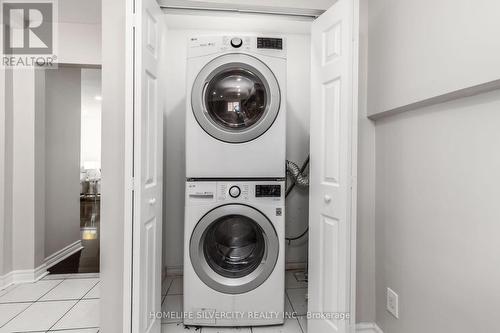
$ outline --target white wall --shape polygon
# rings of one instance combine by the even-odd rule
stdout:
[[[411,104],[421,103],[425,100],[500,79],[500,67],[497,62],[500,57],[500,46],[498,42],[500,2],[488,0],[419,0],[370,0],[370,83],[369,95],[371,115],[403,107],[411,108]],[[500,88],[500,81],[495,85]]]
[[[169,27],[168,38],[169,51],[166,57],[169,65],[167,71],[167,107],[165,117],[165,151],[166,163],[165,167],[164,202],[164,265],[173,268],[180,268],[183,261],[183,229],[185,168],[184,137],[186,104],[185,83],[187,40],[189,36],[214,33],[220,33],[222,23],[225,33],[235,31],[226,27],[236,26],[240,29],[244,28],[246,32],[260,32],[264,29],[269,33],[274,28],[269,18],[252,16],[224,17],[222,21],[218,16],[200,16],[166,15]],[[309,96],[310,38],[308,34],[308,23],[303,21],[295,22],[286,19],[282,24],[304,33],[284,34],[288,40],[287,121],[287,158],[300,164],[307,158],[309,147]],[[308,192],[297,187],[287,201],[287,234],[295,236],[303,232],[307,226],[308,206]],[[305,263],[307,256],[307,243],[306,238],[287,247],[287,263]],[[190,20],[192,30],[183,29],[182,21]]]
[[[12,246],[13,242],[12,235],[12,189],[12,178],[13,137],[13,106],[12,102],[13,76],[12,70],[4,70],[5,85],[4,114],[3,116],[5,128],[3,146],[4,144],[4,166],[3,171],[4,187],[1,187],[4,199],[2,214],[0,217],[4,220],[2,224],[3,232],[2,265],[0,272],[0,275],[3,276],[11,271],[13,267],[13,250]]]
[[[64,68],[54,70],[47,70],[45,90],[46,96],[45,147],[45,203],[46,230],[45,235],[45,258],[49,256],[80,239],[80,139],[81,117],[81,68]]]
[[[46,223],[46,146],[46,129],[45,80],[45,75],[44,71],[40,70],[35,72],[34,88],[35,90],[35,111],[34,138],[35,142],[34,149],[34,171],[35,191],[34,195],[35,199],[34,214],[35,212],[35,246],[36,250],[35,257],[35,263],[42,263],[46,257],[46,252],[38,251],[45,247]]]
[[[356,322],[375,322],[375,127],[373,122],[367,118],[368,107],[367,103],[368,81],[368,4],[369,0],[360,0],[359,67],[359,84],[358,123],[358,175],[357,220],[357,263],[356,272],[357,277],[356,290],[357,294],[356,313]]]
[[[57,27],[57,62],[61,63],[76,64],[90,64],[94,65],[101,64],[101,0],[88,0],[84,1],[74,0],[63,0],[58,2],[58,15],[59,17]]]
[[[125,143],[125,102],[126,98],[125,81],[125,27],[126,0],[104,0],[102,10],[103,21],[102,40],[102,99],[102,191],[101,221],[106,221],[100,225],[101,244],[100,257],[101,298],[100,303],[100,329],[107,333],[122,333],[127,331],[123,326],[124,304],[124,295],[123,284],[125,277],[124,261],[125,209]]]
[[[101,69],[82,68],[81,73],[82,82],[81,87],[81,144],[80,153],[81,151],[80,163],[81,167],[96,168],[100,168],[101,164],[101,101],[102,97],[101,88]]]
[[[37,149],[41,135],[40,131],[40,116],[43,111],[44,105],[39,103],[40,98],[36,83],[40,82],[38,76],[42,72],[32,69],[13,69],[12,88],[10,92],[12,96],[12,149],[11,169],[12,173],[12,186],[11,198],[8,199],[11,220],[6,223],[11,225],[12,235],[12,270],[32,270],[43,263],[44,255],[44,217],[40,208],[43,206],[41,191],[43,184],[36,179],[38,162],[37,161]]]
[[[500,113],[500,90],[464,98],[477,84],[500,79],[499,62],[500,50],[496,34],[500,27],[498,19],[499,3],[492,1],[419,1],[369,0],[368,114],[373,115],[412,103],[411,107],[398,110],[414,110],[396,115],[387,114],[376,121],[376,210],[375,239],[376,321],[385,333],[448,332],[485,332],[497,330],[496,312],[500,307],[499,288],[500,268],[496,263],[500,254],[498,243],[500,212],[498,208],[500,159],[498,152]],[[399,319],[392,317],[386,310],[386,290],[388,286],[399,294]],[[431,98],[442,94],[454,99],[446,103],[435,104],[447,99]],[[460,94],[448,93],[463,88]]]
[[[4,265],[7,250],[10,254],[10,249],[7,249],[5,244],[6,234],[6,222],[5,201],[7,189],[6,188],[6,154],[6,109],[5,86],[5,69],[0,69],[0,222],[0,277],[4,275]],[[3,284],[0,280],[0,286]]]
[[[101,65],[101,24],[58,23],[58,45],[57,60],[59,63],[70,64],[78,64]]]
[[[427,108],[377,121],[377,231],[376,236],[377,262],[377,321],[385,333],[418,333],[424,329],[429,332],[454,332],[459,333],[496,331],[498,327],[498,310],[500,306],[500,276],[498,236],[500,232],[500,211],[498,203],[500,196],[500,157],[498,150],[500,139],[500,90]],[[390,287],[399,294],[400,318],[398,321],[385,311],[385,287]]]

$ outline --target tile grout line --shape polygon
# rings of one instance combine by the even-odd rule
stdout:
[[[62,333],[67,332],[71,332],[75,330],[84,330],[95,329],[100,330],[100,327],[94,326],[92,327],[79,327],[68,329],[58,329],[50,331],[46,331],[46,333],[49,332],[60,332]],[[30,332],[41,332],[39,331],[27,331]],[[23,331],[22,333],[24,333]]]
[[[31,306],[36,303],[42,303],[40,302],[41,298],[42,298],[53,290],[58,286],[64,282],[64,281],[68,279],[67,278],[63,278],[60,283],[59,283],[48,291],[48,292],[44,294],[37,300],[31,305],[29,306]],[[49,330],[45,331],[45,332],[49,332],[47,331]],[[50,331],[50,328],[49,329]]]
[[[61,279],[61,281],[38,298],[33,301],[23,302],[0,302],[0,304],[4,304],[21,303],[35,303],[37,302],[47,294],[62,283],[65,279]],[[41,281],[56,281],[56,279],[52,280],[42,280],[44,279],[33,282],[31,282],[29,283],[35,284]],[[24,284],[22,283],[21,283],[15,288],[14,288],[2,296],[2,297],[13,291],[13,290],[22,285]],[[24,283],[25,285],[28,283]]]
[[[287,291],[285,289],[285,294],[289,302],[293,312],[296,313],[295,309],[294,308],[289,295]],[[295,315],[295,319],[297,322],[302,333],[305,333],[303,328],[302,327],[301,323],[300,325],[299,317],[302,317],[298,315]]]
[[[4,325],[0,326],[0,328],[4,327],[13,320],[23,313],[32,306],[40,299],[46,295],[48,293],[61,284],[65,279],[62,279],[61,281],[52,288],[45,293],[36,300],[32,302],[28,302],[31,304],[23,310],[6,322]],[[43,280],[39,280],[34,282],[32,283],[35,284]],[[2,303],[5,304],[16,304],[13,302],[11,303]],[[13,290],[17,288],[18,287],[14,288],[13,289]],[[20,303],[24,303],[22,302],[17,302]],[[27,302],[23,302],[26,303],[28,303]]]
[[[9,287],[13,287],[8,291],[7,290],[4,294],[3,293],[0,297],[2,297],[7,294],[11,292],[11,291],[15,289],[20,285],[22,284],[20,283],[18,284],[12,284],[8,286],[1,290],[0,291],[1,292],[8,289]]]
[[[175,278],[172,278],[170,282],[168,289],[167,287],[166,295],[168,295],[169,292],[172,287],[173,283]]]
[[[163,306],[163,305],[166,300],[167,295],[168,297],[168,292],[170,289],[173,283],[173,277],[172,280],[170,282],[166,292],[164,296],[163,294],[162,297],[161,306]],[[169,277],[164,278],[166,279]]]
[[[85,299],[85,296],[89,294],[100,282],[100,277],[97,282],[86,292],[80,300]],[[100,294],[99,297],[93,298],[87,298],[90,299],[100,299]]]
[[[292,309],[292,312],[296,312],[292,303],[289,295],[287,291],[285,289],[285,294],[287,298]]]
[[[299,319],[297,318],[300,316],[296,316],[295,320],[296,320],[299,327],[302,333],[305,333],[303,329],[301,324],[300,323]]]
[[[75,307],[78,303],[82,301],[86,294],[87,295],[99,282],[100,284],[100,277],[99,280],[95,283],[93,287],[92,287],[78,300],[57,320],[55,322],[52,326],[50,326],[48,330],[45,332],[49,332],[59,321],[61,321],[64,316]]]

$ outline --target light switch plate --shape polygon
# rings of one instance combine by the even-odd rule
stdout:
[[[388,312],[392,314],[395,318],[399,318],[398,296],[398,294],[394,292],[391,288],[387,288],[387,293],[386,298],[387,296],[386,303],[386,308]]]

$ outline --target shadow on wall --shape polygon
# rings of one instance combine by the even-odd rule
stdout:
[[[184,219],[185,167],[185,115],[186,101],[184,97],[169,111],[165,112],[164,117],[164,154],[166,158],[164,158],[164,196],[163,217],[164,221],[163,254],[164,256],[163,261],[165,265],[173,269],[181,269],[183,262]]]

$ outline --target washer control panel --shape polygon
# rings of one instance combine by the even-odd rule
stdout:
[[[231,181],[188,181],[186,184],[186,202],[190,204],[203,204],[219,202],[223,203],[238,202],[243,202],[249,204],[253,202],[274,204],[284,202],[285,190],[285,182],[280,180],[260,181]]]
[[[267,182],[263,181],[251,181],[247,182],[217,182],[217,201],[267,201],[274,202],[283,200],[284,194],[284,182],[278,181],[271,181]]]
[[[281,197],[281,185],[277,184],[270,184],[272,185],[266,184],[260,185],[255,185],[255,196],[258,198],[266,198],[264,197],[273,198],[277,198]]]
[[[217,184],[218,195],[217,197],[219,201],[232,200],[236,199],[243,200],[249,200],[250,196],[250,188],[249,184],[243,183],[232,183],[218,182]]]

